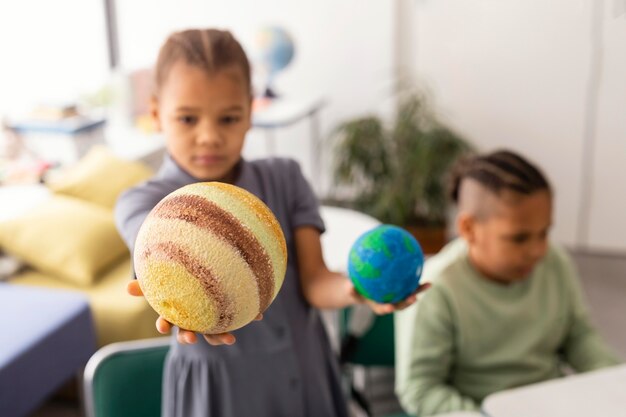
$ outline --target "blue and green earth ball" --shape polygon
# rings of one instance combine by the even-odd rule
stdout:
[[[402,228],[390,225],[381,225],[365,233],[357,239],[350,250],[348,266],[348,273],[356,289],[362,296],[380,303],[396,303],[406,298],[418,288],[424,261],[423,251],[415,238],[408,232]]]

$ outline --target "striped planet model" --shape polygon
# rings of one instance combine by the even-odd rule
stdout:
[[[162,317],[181,328],[208,334],[213,334],[231,331],[246,325],[267,308],[277,295],[285,276],[287,261],[287,250],[284,236],[278,221],[268,207],[254,195],[236,186],[217,182],[207,182],[188,185],[173,192],[161,200],[148,215],[138,234],[134,254],[134,265],[137,278],[147,301]]]

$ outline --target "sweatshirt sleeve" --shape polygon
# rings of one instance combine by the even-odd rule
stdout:
[[[396,393],[404,409],[412,414],[422,416],[462,410],[479,410],[479,405],[472,399],[463,395],[449,383],[450,370],[453,366],[453,354],[455,347],[454,323],[449,304],[442,289],[435,284],[421,298],[415,306],[396,315],[396,369]]]
[[[621,362],[616,355],[605,343],[603,339],[593,326],[590,319],[579,280],[572,262],[565,253],[561,251],[560,256],[563,267],[562,268],[568,287],[571,304],[569,315],[569,329],[562,348],[564,359],[579,373],[616,365]]]

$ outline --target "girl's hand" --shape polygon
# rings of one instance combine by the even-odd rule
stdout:
[[[354,286],[351,287],[352,296],[358,300],[358,301],[367,305],[378,315],[383,315],[402,310],[415,303],[418,294],[426,290],[430,287],[431,283],[426,283],[419,286],[416,291],[403,300],[394,304],[388,303],[378,303],[364,297],[357,292]]]
[[[236,339],[233,334],[226,332],[228,333],[214,334],[204,334],[203,336],[207,343],[214,346],[224,345],[231,345],[235,343]],[[195,332],[183,329],[179,329],[177,336],[177,341],[181,344],[193,344],[197,343],[197,336]],[[156,322],[157,331],[162,334],[168,334],[174,325],[161,316],[159,316]],[[137,296],[144,296],[137,280],[133,280],[127,284],[127,291],[130,295]],[[262,320],[262,314],[259,314],[254,320]]]

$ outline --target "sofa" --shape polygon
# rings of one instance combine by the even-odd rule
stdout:
[[[102,145],[93,148],[76,164],[58,173],[45,185],[33,186],[31,196],[38,192],[38,198],[27,207],[23,207],[25,199],[2,198],[5,211],[11,205],[18,208],[9,216],[0,217],[0,252],[24,264],[23,268],[11,275],[6,281],[11,285],[52,288],[81,293],[88,301],[93,319],[98,347],[120,341],[148,338],[158,336],[155,326],[157,315],[143,298],[127,295],[125,287],[132,277],[129,252],[115,228],[113,217],[113,209],[116,199],[122,191],[150,177],[153,170],[140,162],[121,159]],[[0,192],[10,196],[10,190],[0,186]]]

